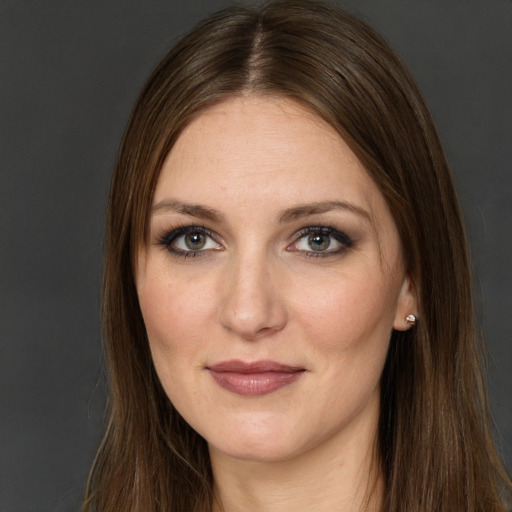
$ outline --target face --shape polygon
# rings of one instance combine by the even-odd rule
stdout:
[[[248,96],[229,99],[205,111],[186,128],[165,160],[156,188],[151,215],[149,244],[140,251],[135,280],[155,367],[168,397],[187,422],[206,439],[212,452],[241,459],[273,461],[289,459],[322,446],[348,443],[361,432],[374,432],[378,421],[379,383],[392,329],[406,329],[405,316],[415,310],[413,293],[405,272],[397,229],[382,194],[353,153],[331,126],[291,100]]]

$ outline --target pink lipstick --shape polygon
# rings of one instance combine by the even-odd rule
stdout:
[[[258,396],[267,394],[275,391],[296,381],[305,372],[304,368],[288,366],[272,361],[259,361],[248,363],[238,360],[229,360],[207,367],[207,368],[218,385],[229,391],[240,395],[251,396]]]

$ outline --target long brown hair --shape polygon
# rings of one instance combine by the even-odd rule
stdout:
[[[260,8],[232,7],[206,19],[172,49],[148,80],[134,108],[122,142],[112,182],[107,222],[103,320],[111,391],[109,423],[90,476],[84,511],[104,512],[211,511],[213,496],[211,470],[206,442],[185,423],[167,398],[154,371],[133,277],[134,256],[147,237],[149,210],[162,162],[187,123],[206,108],[226,97],[239,94],[280,95],[295,99],[332,125],[361,160],[388,202],[401,235],[409,273],[415,283],[420,307],[418,325],[410,331],[394,333],[382,380],[379,447],[386,488],[383,511],[432,512],[505,511],[504,496],[510,492],[510,481],[496,453],[491,434],[485,387],[481,369],[482,348],[474,323],[470,270],[461,213],[442,146],[422,96],[402,62],[377,33],[356,18],[325,3],[308,0],[277,1]]]

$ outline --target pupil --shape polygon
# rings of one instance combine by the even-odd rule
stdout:
[[[310,235],[308,241],[311,248],[315,251],[322,251],[328,248],[330,243],[329,236],[321,234],[314,234]]]
[[[199,233],[191,233],[186,236],[185,241],[186,244],[189,249],[195,250],[203,248],[206,242],[205,237],[203,234]]]

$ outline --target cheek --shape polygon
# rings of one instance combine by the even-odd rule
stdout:
[[[170,364],[177,365],[184,361],[192,358],[198,346],[204,342],[204,333],[211,324],[213,303],[205,289],[202,294],[193,281],[176,279],[170,280],[165,278],[166,272],[149,270],[138,284],[138,297],[148,336],[155,365],[158,373],[161,366]]]
[[[323,397],[321,401],[328,404],[326,409],[330,414],[342,416],[346,413],[349,417],[357,412],[377,390],[387,355],[394,317],[394,308],[397,298],[396,287],[383,283],[382,277],[367,273],[363,276],[349,278],[340,275],[336,286],[316,286],[308,295],[308,299],[297,305],[297,316],[300,320],[302,329],[309,341],[308,347],[314,355],[315,369],[321,377],[318,393]]]
[[[296,316],[300,319],[302,332],[306,334],[309,350],[315,365],[316,374],[320,376],[317,393],[318,401],[324,407],[319,413],[334,424],[338,421],[347,421],[365,406],[378,388],[388,350],[394,316],[394,306],[397,297],[394,289],[379,284],[379,280],[370,278],[354,280],[338,279],[336,287],[323,288],[317,287],[308,294],[308,298],[296,304]]]
[[[159,379],[169,399],[178,410],[187,411],[191,404],[200,401],[199,391],[193,382],[194,368],[200,368],[202,361],[198,356],[204,343],[204,329],[200,326],[207,313],[201,310],[205,307],[205,302],[199,300],[193,286],[182,286],[174,279],[172,285],[163,273],[146,274],[145,279],[139,283],[138,290],[139,301],[147,333],[154,366]]]
[[[394,318],[397,296],[396,287],[383,283],[381,277],[368,274],[361,278],[341,276],[326,283],[319,283],[315,286],[301,287],[303,293],[295,292],[295,312],[305,330],[318,339],[321,346],[331,350],[344,351],[360,345],[364,346],[368,343],[375,343],[381,340],[386,344],[391,333]],[[304,294],[305,288],[309,293]]]

